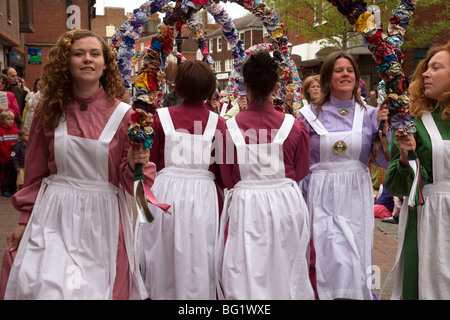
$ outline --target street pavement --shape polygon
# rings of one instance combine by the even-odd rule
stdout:
[[[375,273],[373,277],[375,280],[375,286],[374,290],[378,297],[387,276],[391,270],[394,264],[397,251],[398,240],[397,239],[397,225],[383,222],[379,218],[375,218],[374,238],[373,259],[373,264],[379,267],[379,274]],[[11,198],[3,197],[0,196],[0,262],[3,262],[3,256],[6,246],[6,238],[8,234],[12,232],[17,225],[19,217],[19,213],[14,209],[11,203]],[[392,291],[392,281],[384,287],[381,300],[388,300]]]

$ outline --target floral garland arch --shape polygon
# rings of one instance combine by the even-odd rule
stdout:
[[[283,106],[287,82],[292,81],[294,88],[294,112],[300,108],[301,94],[301,81],[299,77],[297,68],[291,57],[287,46],[288,41],[283,24],[279,22],[277,14],[261,0],[229,0],[242,6],[260,19],[270,36],[270,44],[265,43],[254,46],[248,50],[244,50],[242,41],[238,39],[238,33],[230,17],[221,4],[219,0],[148,0],[132,13],[123,24],[114,34],[111,45],[117,52],[117,62],[119,70],[127,88],[131,89],[130,78],[133,63],[140,59],[144,59],[143,65],[135,82],[137,89],[132,101],[139,103],[143,102],[153,110],[160,106],[164,97],[163,90],[165,81],[163,71],[165,64],[166,57],[173,52],[177,58],[183,62],[185,58],[173,48],[174,26],[178,32],[186,23],[203,56],[203,60],[213,68],[214,62],[209,51],[206,38],[199,23],[195,21],[193,14],[205,8],[214,18],[217,24],[221,25],[223,33],[231,48],[232,55],[234,59],[234,69],[231,74],[227,90],[228,95],[233,98],[236,93],[242,95],[246,94],[241,73],[243,65],[250,55],[259,51],[272,51],[275,58],[281,67],[282,73],[279,83],[279,88],[275,95],[274,105]],[[144,25],[152,14],[157,12],[164,13],[163,24],[158,26],[157,35],[153,37],[151,45],[143,52],[134,53],[136,43]],[[170,6],[168,2],[175,2],[175,7]]]

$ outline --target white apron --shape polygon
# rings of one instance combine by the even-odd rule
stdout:
[[[448,229],[450,222],[449,214],[450,210],[450,141],[442,139],[441,135],[430,113],[423,113],[422,121],[431,139],[432,149],[433,183],[427,185],[423,188],[424,204],[417,207],[418,213],[418,221],[417,232],[419,256],[419,299],[450,299],[450,272],[448,267],[450,263],[450,235]],[[396,258],[396,262],[383,287],[395,276],[394,285],[391,297],[392,300],[402,299],[404,256],[403,245],[408,216],[408,198],[404,199],[400,213],[398,233],[399,246]]]
[[[359,162],[362,142],[362,130],[364,111],[356,103],[352,130],[344,132],[328,132],[312,111],[310,106],[304,107],[300,111],[320,137],[320,162],[310,166],[311,176],[308,189],[307,202],[311,220],[311,232],[316,252],[316,265],[317,287],[319,299],[326,300],[341,298],[350,299],[373,299],[371,287],[371,281],[367,284],[369,278],[372,274],[372,251],[374,220],[373,193],[372,184],[367,164]]]
[[[450,299],[450,204],[450,140],[443,140],[431,114],[424,112],[422,120],[431,138],[432,148],[433,178],[433,183],[424,186],[423,190],[424,202],[423,206],[418,206],[418,231],[419,269],[419,299],[433,299],[446,300]]]
[[[236,147],[241,179],[227,194],[221,218],[216,263],[216,273],[218,281],[218,298],[223,299],[267,299],[315,299],[309,276],[309,246],[310,242],[308,214],[307,208],[296,182],[285,177],[285,171],[282,146],[294,123],[294,116],[285,114],[285,119],[272,142],[267,144],[246,144],[234,117],[227,121],[227,126]],[[226,241],[224,235],[228,228]]]
[[[149,296],[152,300],[163,299],[216,299],[214,268],[214,245],[217,234],[219,215],[219,209],[216,186],[214,182],[215,176],[209,169],[211,158],[212,143],[218,120],[218,115],[211,112],[203,135],[184,133],[175,130],[168,108],[160,108],[158,112],[165,135],[165,168],[158,172],[152,190],[158,201],[172,205],[169,214],[150,204],[154,219],[151,223],[138,223],[136,227],[136,250],[139,268]]]
[[[13,264],[6,290],[6,299],[112,299],[113,287],[116,274],[116,262],[119,228],[119,216],[121,216],[127,252],[131,270],[133,270],[132,219],[130,202],[124,191],[108,182],[108,166],[109,144],[130,106],[121,102],[113,113],[98,140],[94,140],[68,135],[66,122],[61,120],[55,131],[54,147],[56,164],[58,173],[43,180],[32,214],[26,228]],[[137,288],[134,276],[130,275],[131,291]]]

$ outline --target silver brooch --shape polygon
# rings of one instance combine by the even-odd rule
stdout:
[[[339,112],[340,115],[345,116],[349,115],[349,109],[347,108],[340,108],[338,112]]]

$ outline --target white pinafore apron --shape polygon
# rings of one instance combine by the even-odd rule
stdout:
[[[66,122],[61,120],[55,131],[54,149],[57,173],[44,179],[42,184],[12,267],[6,291],[5,299],[112,299],[112,295],[116,272],[116,262],[119,228],[119,216],[121,216],[131,271],[133,264],[132,260],[131,205],[122,190],[108,182],[108,167],[109,145],[130,105],[121,103],[114,111],[98,140],[94,140],[68,135]],[[132,287],[136,284],[131,280]]]
[[[328,132],[312,111],[310,106],[304,107],[300,111],[320,137],[320,162],[310,166],[311,176],[308,189],[307,202],[311,220],[311,232],[316,252],[316,266],[317,288],[319,299],[326,300],[339,298],[354,299],[373,299],[370,280],[369,286],[366,281],[372,274],[372,253],[374,218],[373,191],[368,165],[359,161],[362,143],[362,130],[364,110],[356,103],[352,130],[344,132]]]
[[[157,175],[152,190],[156,198],[162,203],[171,204],[170,214],[150,204],[154,219],[151,223],[138,223],[136,227],[136,249],[138,264],[146,289],[151,299],[199,299],[203,300],[216,298],[214,267],[214,246],[217,235],[219,216],[219,208],[214,174],[208,170],[211,162],[212,142],[218,122],[218,115],[211,112],[203,135],[186,133],[175,130],[168,108],[160,108],[158,112],[165,135],[165,151],[164,156],[165,166]]]
[[[236,147],[241,179],[227,194],[221,218],[216,263],[217,286],[219,299],[315,299],[309,276],[309,247],[310,239],[308,210],[296,182],[285,177],[285,171],[282,147],[294,124],[294,117],[286,114],[282,125],[271,143],[246,144],[234,117],[227,121],[227,126]]]
[[[419,299],[423,299],[446,300],[450,299],[450,181],[450,140],[443,140],[439,131],[430,113],[423,113],[422,120],[431,138],[432,148],[433,183],[424,186],[423,190],[424,204],[418,207],[418,239],[419,261]]]
[[[426,185],[423,189],[424,205],[417,207],[418,213],[418,220],[417,233],[419,256],[419,299],[450,299],[450,272],[448,268],[450,264],[450,235],[449,231],[450,221],[450,140],[443,140],[431,114],[426,111],[422,117],[422,121],[431,139],[432,149],[433,183]],[[391,297],[392,300],[402,299],[404,256],[403,246],[408,217],[408,198],[404,198],[399,217],[398,237],[399,245],[395,264],[386,281],[383,288],[390,282],[391,278],[395,275],[394,285]]]

